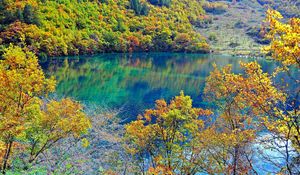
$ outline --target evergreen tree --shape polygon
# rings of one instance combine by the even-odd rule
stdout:
[[[18,20],[23,21],[24,21],[23,13],[22,10],[18,8],[16,14]]]
[[[10,23],[16,20],[15,14],[8,10],[7,11],[8,2],[5,0],[0,0],[0,30],[2,30],[2,29],[5,25]]]
[[[136,12],[135,13],[139,15],[140,13],[141,5],[139,1],[140,0],[130,0],[130,4],[131,8],[132,9]]]
[[[31,5],[27,4],[26,4],[24,8],[23,14],[24,22],[28,24],[34,24],[39,25],[39,21],[35,12],[34,11],[33,7]]]
[[[143,4],[141,10],[141,15],[147,16],[150,10],[148,6],[145,4]]]
[[[149,0],[150,3],[154,5],[161,6],[163,6],[170,7],[171,3],[171,0]]]
[[[131,9],[133,9],[134,10],[136,15],[142,15],[147,16],[149,12],[149,8],[146,3],[142,3],[138,0],[130,0],[130,5]]]

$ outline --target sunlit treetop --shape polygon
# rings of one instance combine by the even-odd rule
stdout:
[[[0,96],[1,100],[0,105],[0,130],[1,132],[0,136],[9,137],[9,135],[14,135],[20,132],[25,129],[26,124],[27,120],[23,120],[20,118],[27,116],[32,109],[32,105],[39,103],[37,97],[48,94],[48,92],[53,92],[55,88],[55,81],[53,78],[47,79],[44,74],[42,70],[39,66],[37,57],[31,52],[24,52],[20,47],[12,46],[5,50],[5,54],[3,56],[4,60],[0,60]]]
[[[273,58],[278,61],[282,62],[283,65],[287,66],[292,65],[296,65],[300,68],[300,18],[292,18],[286,23],[280,22],[283,18],[283,16],[277,11],[268,9],[267,13],[266,22],[269,23],[270,30],[266,36],[267,38],[271,40],[271,41],[270,45],[263,48],[263,50],[267,52],[271,52]]]
[[[279,101],[285,101],[285,95],[279,90],[274,87],[272,80],[271,82],[272,75],[267,73],[263,72],[261,66],[256,62],[251,62],[247,63],[241,62],[240,65],[244,70],[246,75],[232,73],[231,65],[228,65],[221,69],[214,65],[215,69],[211,72],[209,77],[207,79],[207,83],[204,91],[208,96],[210,98],[221,100],[232,100],[235,106],[236,110],[243,110],[248,107],[252,107],[252,112],[258,115],[266,111],[270,110],[270,105],[267,103],[275,103]],[[265,108],[261,108],[262,105]]]
[[[63,99],[59,101],[53,100],[47,101],[48,93],[55,91],[55,81],[53,77],[49,78],[46,77],[38,63],[38,58],[31,52],[25,51],[18,46],[10,45],[5,51],[3,58],[0,62],[0,147],[0,169],[4,174],[11,162],[10,157],[18,155],[21,151],[24,156],[25,154],[24,163],[33,163],[43,152],[51,147],[61,139],[69,137],[75,137],[79,139],[82,135],[86,133],[91,126],[89,119],[83,111],[83,107],[77,102],[70,99]]]
[[[186,155],[192,153],[196,155],[198,151],[195,144],[198,139],[199,134],[204,128],[204,121],[200,117],[211,115],[211,111],[193,107],[191,98],[182,92],[168,103],[164,100],[157,100],[156,103],[155,109],[146,110],[144,114],[139,116],[137,120],[126,125],[126,139],[129,144],[128,147],[128,151],[135,156],[143,156],[144,153],[149,152],[154,164],[149,170],[152,174],[162,173],[163,174],[169,174],[178,171],[184,174],[192,174],[193,171],[197,170],[196,163],[191,162],[193,158]]]

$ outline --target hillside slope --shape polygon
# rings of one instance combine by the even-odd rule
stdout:
[[[284,0],[280,1],[276,0],[242,0],[234,1],[210,0],[210,4],[204,6],[207,12],[207,16],[208,22],[204,25],[198,28],[198,31],[208,39],[211,49],[215,52],[242,55],[259,55],[261,46],[268,43],[268,41],[264,39],[264,34],[265,26],[263,22],[265,17],[266,9],[272,8],[280,11],[286,18],[295,17],[299,17],[300,13],[300,1],[294,0]],[[211,10],[213,5],[218,6],[218,8]],[[219,4],[223,4],[223,11],[220,11],[221,5]]]
[[[197,52],[206,53],[210,51],[223,53],[242,54],[259,53],[260,46],[269,42],[265,39],[261,30],[264,26],[262,22],[267,8],[274,8],[278,10],[286,17],[300,16],[300,0],[89,0],[23,0],[19,1],[3,0],[0,3],[0,53],[11,43],[35,52],[38,56],[54,56],[90,54],[105,52],[130,52],[153,51],[190,52]]]
[[[201,6],[202,1],[194,0],[161,0],[157,1],[149,0],[96,0],[92,1],[78,0],[61,0],[57,1],[49,0],[25,0],[21,1],[3,0],[0,5],[0,32],[0,43],[2,47],[6,47],[11,43],[27,48],[41,56],[46,55],[54,56],[63,55],[91,54],[101,52],[156,51],[200,52],[207,52],[209,48],[204,38],[198,33],[194,29],[192,24],[202,19],[201,16],[205,13]]]

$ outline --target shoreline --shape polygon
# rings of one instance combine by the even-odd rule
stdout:
[[[266,57],[266,54],[261,53],[260,50],[239,49],[231,49],[213,50],[213,49],[208,52],[205,53],[201,52],[174,52],[170,51],[160,52],[151,51],[143,52],[144,51],[138,52],[104,52],[92,54],[87,54],[71,55],[51,56],[48,55],[44,57],[39,57],[40,60],[51,58],[63,58],[67,57],[71,58],[84,57],[88,57],[100,55],[120,55],[125,54],[123,55],[148,54],[178,54],[197,55],[226,55],[238,57],[243,57],[247,58],[254,57]]]

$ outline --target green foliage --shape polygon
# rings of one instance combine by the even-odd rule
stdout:
[[[4,9],[2,12],[0,32],[0,43],[6,47],[11,43],[27,48],[40,56],[49,56],[91,54],[105,52],[124,52],[147,51],[164,51],[207,52],[208,46],[204,38],[197,34],[189,20],[192,16],[195,21],[199,19],[204,12],[201,6],[201,3],[196,0],[175,0],[171,1],[177,6],[169,6],[169,8],[162,8],[158,6],[151,5],[149,1],[135,0],[126,0],[114,1],[110,0],[96,1],[79,1],[75,0],[55,1],[34,1],[21,1],[5,3],[1,4],[0,8]],[[189,37],[192,50],[174,40],[177,36],[186,33]],[[170,2],[168,1],[158,1],[166,7]],[[172,50],[175,43],[181,49]]]
[[[136,15],[142,15],[147,16],[149,12],[149,8],[147,4],[146,3],[142,3],[138,0],[130,0],[130,7],[134,10]]]
[[[270,43],[270,40],[266,38],[265,37],[263,34],[263,29],[260,27],[249,27],[246,32],[247,35],[254,39],[255,42],[261,44],[265,45]]]
[[[35,12],[34,11],[33,7],[31,5],[27,4],[26,4],[24,8],[22,16],[21,14],[18,13],[20,13],[20,9],[17,10],[18,16],[21,21],[24,20],[25,23],[30,24],[34,24],[39,25],[39,22]]]
[[[128,150],[134,157],[141,161],[148,155],[152,162],[149,169],[150,174],[156,174],[159,172],[163,174],[172,174],[176,172],[180,174],[194,174],[202,169],[198,165],[196,159],[198,156],[197,142],[199,134],[204,128],[204,121],[199,118],[199,116],[208,116],[212,114],[211,111],[193,107],[191,98],[185,95],[182,91],[180,95],[175,97],[169,104],[164,100],[157,100],[155,109],[147,109],[144,114],[139,116],[137,120],[130,123],[125,126],[126,132],[126,139],[129,143]]]
[[[171,5],[171,0],[148,0],[151,4],[159,6],[163,6],[170,7]]]
[[[203,7],[205,10],[207,12],[215,14],[222,14],[226,12],[228,8],[228,5],[222,2],[206,2],[208,3],[204,3]]]
[[[212,41],[217,41],[217,37],[215,33],[210,33],[210,35],[208,37],[209,40]]]
[[[7,8],[9,4],[7,0],[1,0],[0,3],[0,31],[8,24],[12,22],[16,19],[13,12],[8,10],[7,9]]]
[[[238,47],[240,44],[238,42],[232,41],[228,44],[229,47],[234,48]]]
[[[196,18],[190,17],[190,20],[193,25],[200,28],[208,28],[210,24],[211,25],[213,22],[212,17],[211,17],[207,15],[204,15],[198,18]]]
[[[23,169],[27,169],[27,167],[36,162],[40,155],[53,146],[55,143],[64,138],[73,137],[80,139],[81,135],[87,132],[90,127],[90,122],[85,114],[81,105],[77,102],[67,99],[63,99],[60,101],[51,100],[47,102],[45,99],[49,93],[54,91],[55,87],[55,80],[52,78],[47,79],[39,65],[37,57],[31,52],[24,52],[21,47],[9,45],[11,46],[4,51],[3,58],[0,62],[0,94],[1,98],[0,107],[0,169],[4,175],[7,169],[11,169],[11,163],[12,157],[18,157],[22,159]]]
[[[239,29],[247,27],[247,24],[244,22],[240,20],[238,21],[234,24],[235,29],[236,28],[240,28]]]

